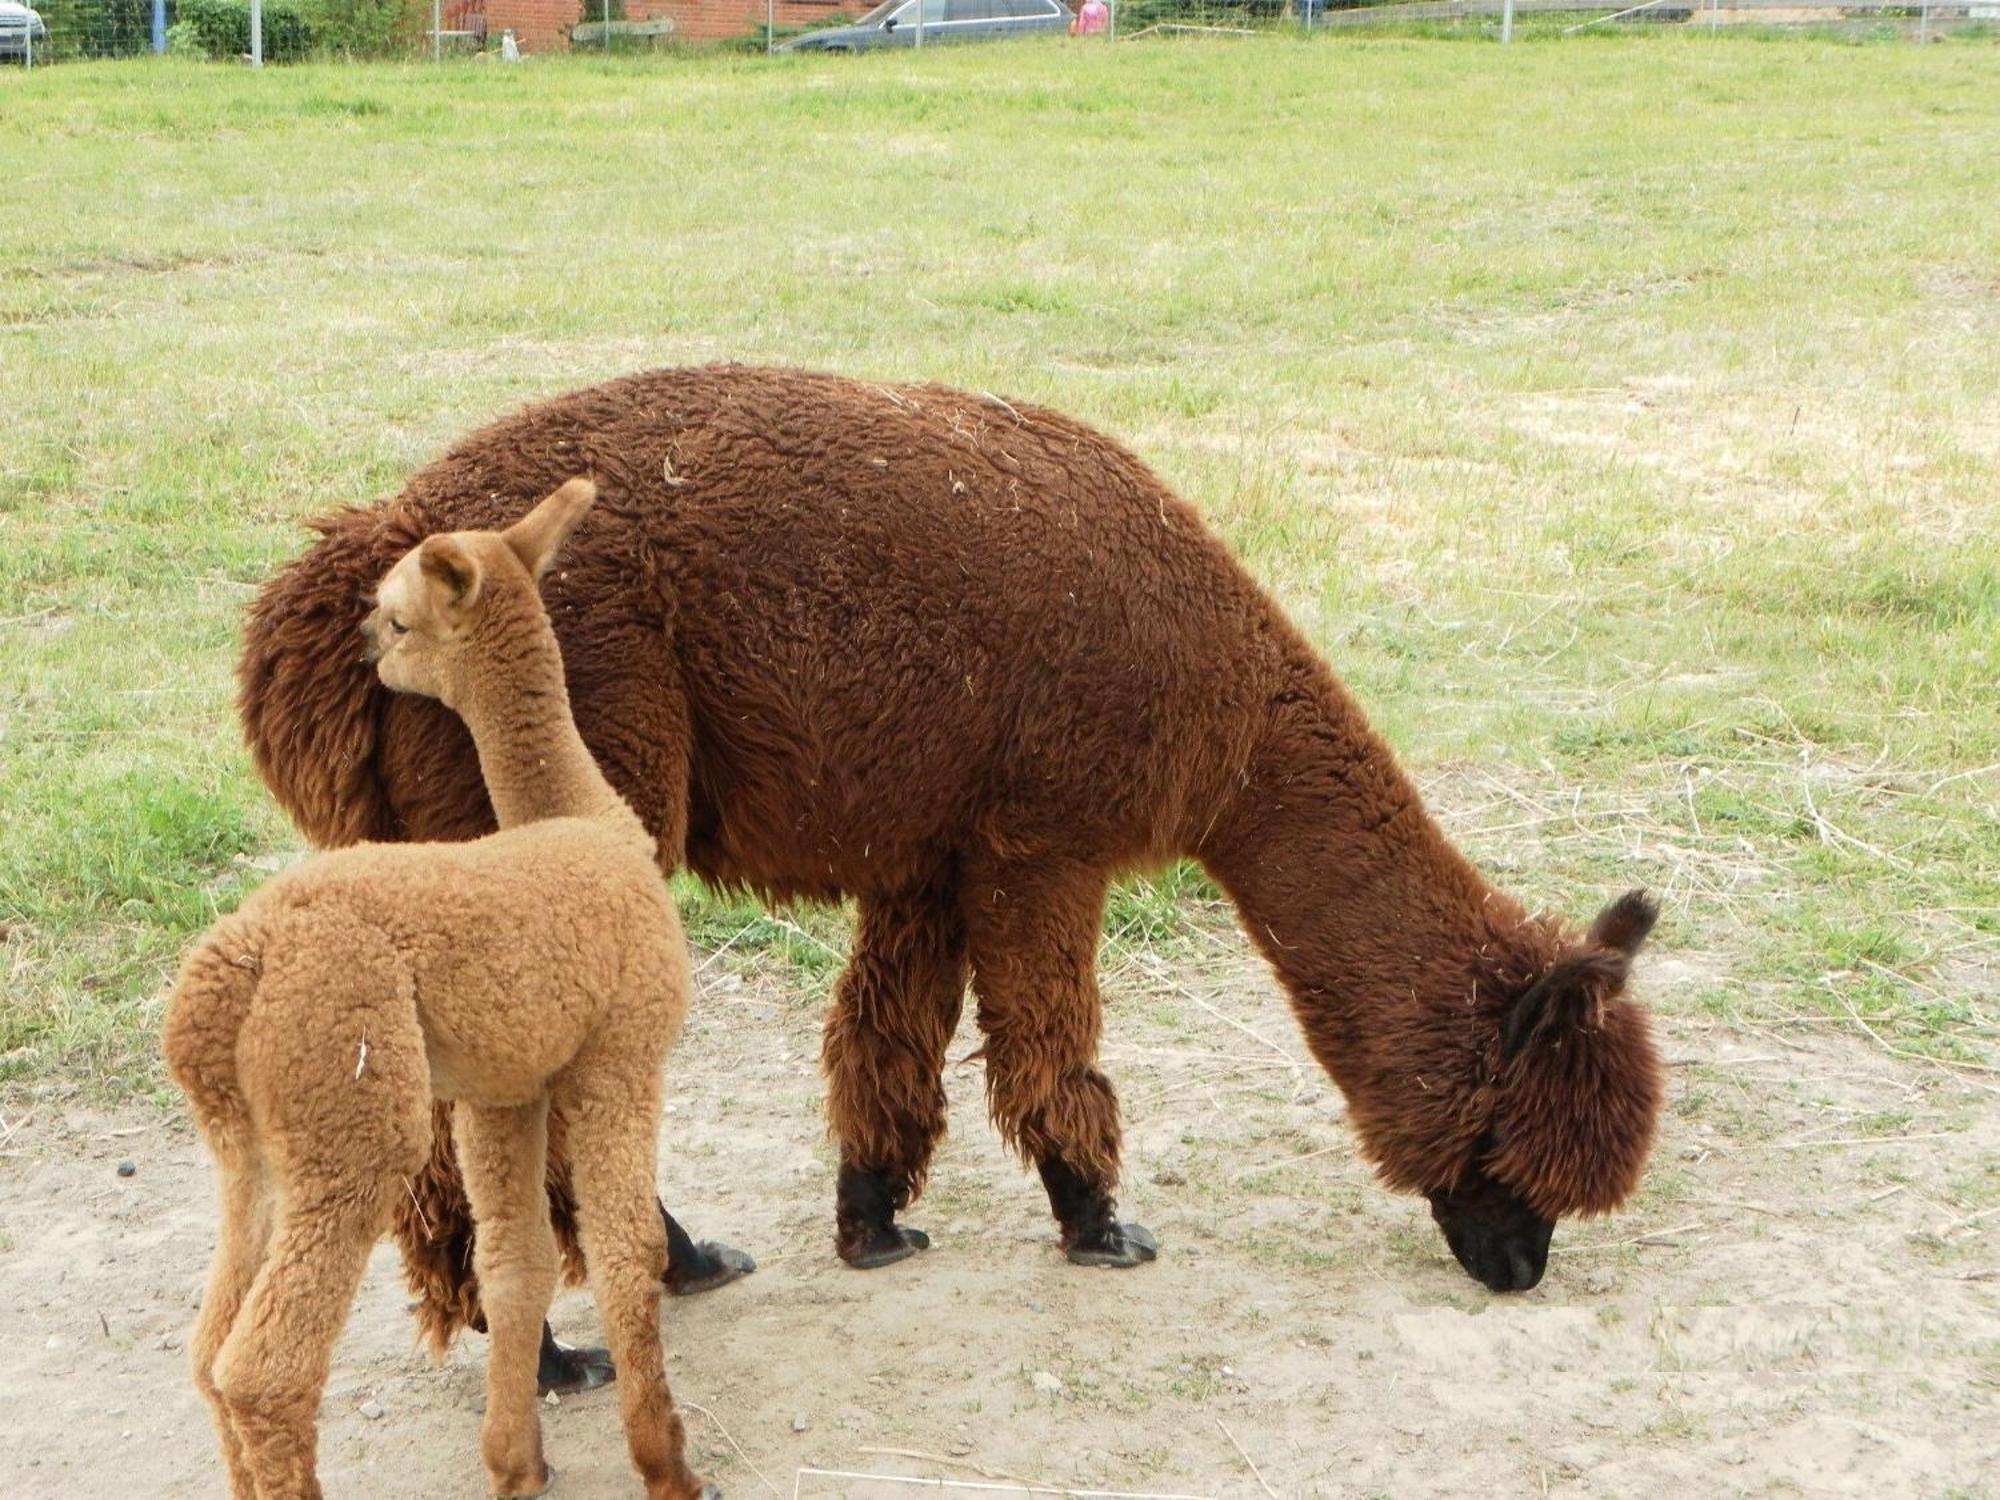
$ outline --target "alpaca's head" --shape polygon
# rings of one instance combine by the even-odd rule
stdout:
[[[1429,1194],[1432,1211],[1462,1267],[1493,1290],[1526,1290],[1541,1279],[1556,1218],[1609,1211],[1635,1190],[1651,1147],[1663,1096],[1662,1069],[1644,1012],[1625,992],[1630,964],[1657,919],[1657,906],[1635,890],[1600,911],[1583,940],[1568,947],[1501,1013],[1490,1112],[1462,1180]]]
[[[553,492],[517,523],[503,531],[452,532],[431,536],[403,556],[384,577],[376,592],[375,606],[360,629],[384,685],[457,705],[469,673],[490,666],[499,624],[519,643],[518,623],[525,620],[547,625],[537,586],[568,535],[596,499],[593,482],[576,477]]]

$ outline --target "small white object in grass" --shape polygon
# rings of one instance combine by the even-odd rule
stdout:
[[[1065,1388],[1060,1378],[1048,1371],[1038,1370],[1031,1373],[1030,1378],[1031,1385],[1036,1391],[1048,1394],[1060,1394]]]
[[[381,1419],[385,1414],[385,1410],[380,1403],[372,1398],[363,1402],[358,1409],[358,1413],[363,1419],[372,1421]]]

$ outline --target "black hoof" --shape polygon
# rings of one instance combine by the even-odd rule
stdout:
[[[699,1243],[685,1268],[670,1264],[663,1281],[668,1291],[673,1296],[690,1296],[718,1288],[756,1271],[756,1262],[749,1254],[732,1246],[710,1241]]]
[[[556,1343],[551,1335],[545,1334],[538,1364],[539,1394],[574,1395],[603,1387],[615,1380],[615,1369],[608,1350],[591,1348],[570,1348]]]
[[[840,1247],[841,1256],[850,1267],[866,1270],[879,1268],[901,1261],[930,1246],[929,1237],[924,1231],[893,1225],[871,1230],[866,1239],[857,1245]]]
[[[1150,1231],[1139,1225],[1127,1222],[1113,1224],[1107,1234],[1094,1241],[1072,1245],[1066,1251],[1068,1259],[1075,1264],[1095,1267],[1128,1268],[1155,1260],[1157,1256],[1157,1241]]]
[[[700,1492],[699,1500],[723,1500],[723,1493],[719,1486],[711,1482],[705,1482]]]

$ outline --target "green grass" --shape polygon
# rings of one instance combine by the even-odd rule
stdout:
[[[736,357],[952,381],[1065,406],[1129,441],[1199,504],[1333,657],[1471,851],[1528,896],[1578,911],[1632,882],[1669,896],[1667,941],[1716,965],[1702,1007],[1749,1021],[1828,1015],[1919,1053],[1991,1059],[2000,932],[2000,541],[2000,49],[1657,35],[1502,48],[1383,37],[956,50],[858,60],[741,58],[245,70],[173,63],[67,66],[0,78],[0,389],[0,920],[6,927],[0,1077],[149,1081],[153,997],[181,945],[289,840],[237,746],[228,683],[241,604],[319,510],[381,497],[453,436],[528,399],[644,365]],[[784,963],[817,995],[845,945],[839,921],[687,895],[696,937]],[[1217,908],[1200,878],[1178,871],[1119,892],[1109,922],[1120,943],[1168,951]]]

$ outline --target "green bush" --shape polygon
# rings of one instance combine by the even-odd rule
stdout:
[[[386,56],[408,51],[429,26],[429,8],[425,6],[420,20],[412,0],[300,0],[313,50],[350,56]]]
[[[82,57],[112,57],[133,55],[149,50],[152,0],[30,0],[49,30],[46,48],[37,51],[51,61]]]
[[[1240,26],[1251,24],[1254,20],[1273,19],[1283,10],[1283,0],[1256,0],[1255,4],[1243,3],[1239,0],[1124,0],[1116,5],[1116,26],[1120,34],[1129,35],[1150,26],[1169,24]]]
[[[217,60],[246,56],[250,50],[249,0],[178,0],[175,31],[188,39],[191,51]],[[307,55],[313,39],[304,16],[295,0],[265,0],[262,6],[263,56],[267,62],[297,61]]]

